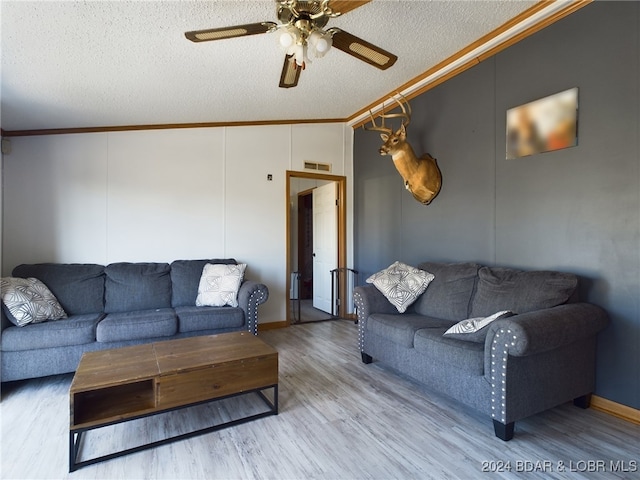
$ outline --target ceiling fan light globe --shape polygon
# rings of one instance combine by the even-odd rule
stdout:
[[[315,57],[320,58],[324,56],[330,49],[332,45],[332,36],[329,34],[321,30],[314,30],[309,36],[309,45]]]
[[[295,38],[293,34],[292,35],[289,31],[283,30],[280,34],[278,39],[279,43],[282,48],[287,49],[292,46],[295,42]]]
[[[323,37],[318,40],[315,46],[316,50],[319,54],[323,55],[327,52],[328,52],[331,47],[331,41],[330,37],[329,39]]]

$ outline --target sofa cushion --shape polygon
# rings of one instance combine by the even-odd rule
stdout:
[[[171,263],[172,303],[172,307],[185,306],[195,306],[199,283],[202,275],[203,269],[206,264],[228,264],[233,265],[237,264],[236,259],[230,258],[228,259],[190,260],[177,260]]]
[[[406,348],[412,348],[413,346],[415,332],[423,328],[450,327],[453,322],[446,320],[428,317],[422,315],[405,313],[406,314],[373,314],[367,319],[366,326],[367,331],[373,334],[380,336]]]
[[[496,313],[490,316],[473,318],[463,320],[450,327],[450,328],[442,334],[448,338],[454,338],[465,341],[469,341],[477,343],[484,343],[487,335],[489,325],[494,321],[500,318],[507,318],[513,315],[513,312],[505,311],[496,312]]]
[[[105,289],[105,312],[110,313],[138,311],[167,308],[171,306],[171,289],[170,266],[166,263],[114,263],[105,267],[106,280]]]
[[[111,342],[146,339],[171,336],[176,334],[177,330],[177,318],[175,312],[172,308],[116,313],[111,313],[98,323],[96,333],[96,338],[98,342]]]
[[[454,263],[450,264],[431,262],[420,263],[419,268],[433,273],[435,277],[425,292],[416,302],[414,306],[416,312],[428,316],[456,321],[468,318],[471,299],[480,266],[474,263]]]
[[[573,274],[549,271],[523,271],[505,268],[498,268],[482,267],[479,271],[479,278],[476,291],[472,300],[469,317],[485,317],[501,310],[509,310],[518,314],[552,307],[566,303],[577,287],[577,277]]]
[[[227,265],[219,264],[206,264],[203,270],[198,289],[198,294],[196,300],[196,306],[217,306],[219,307],[227,305],[234,307],[238,307],[238,292],[243,281],[246,264]]]
[[[68,315],[76,315],[103,312],[104,302],[104,266],[95,264],[62,264],[45,263],[41,264],[25,264],[14,267],[13,276],[25,278],[34,277],[42,281],[55,296]]]
[[[9,327],[2,331],[2,351],[20,351],[88,344],[96,341],[96,326],[104,314],[98,313],[87,314],[71,316],[66,319],[53,322],[47,322],[27,325],[23,327]]]
[[[36,278],[5,277],[0,279],[0,290],[2,294],[2,304],[8,319],[15,325],[21,327],[31,323],[38,323],[50,320],[57,320],[67,318],[67,314],[45,284]]]
[[[178,317],[178,331],[181,333],[204,330],[219,329],[242,328],[245,324],[245,320],[244,311],[238,307],[207,307],[186,306],[174,308]]]
[[[414,345],[416,350],[432,361],[435,365],[442,364],[446,364],[454,367],[470,375],[484,375],[484,344],[469,342],[443,337],[443,334],[446,328],[426,328],[418,330],[415,334]],[[456,376],[451,374],[451,381],[455,381]]]
[[[420,295],[426,290],[430,283],[434,279],[434,275],[421,269],[410,266],[398,261],[397,261],[385,269],[372,275],[366,279],[366,283],[372,283],[396,308],[400,313],[404,313],[409,306],[413,304]]]

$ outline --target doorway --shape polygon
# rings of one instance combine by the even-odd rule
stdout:
[[[326,174],[287,171],[286,187],[287,209],[286,221],[287,229],[287,309],[287,324],[336,318],[343,314],[339,299],[344,297],[342,284],[334,292],[330,270],[334,268],[343,268],[346,263],[346,177]],[[323,208],[317,204],[314,213],[314,190],[318,198],[325,196],[317,193],[333,189],[334,218],[322,213]],[[323,241],[329,243],[328,253],[317,250]],[[324,222],[325,227],[314,230],[313,223]],[[328,197],[320,200],[325,205],[329,205]]]

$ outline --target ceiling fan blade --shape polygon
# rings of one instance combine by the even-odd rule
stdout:
[[[347,13],[361,6],[370,2],[372,0],[330,0],[329,6],[333,11],[338,13],[343,14]]]
[[[385,70],[393,65],[397,61],[397,56],[385,50],[355,36],[338,28],[332,28],[328,31],[332,33],[333,43],[334,47],[371,65],[382,70]]]
[[[263,22],[259,23],[256,23],[232,26],[219,28],[185,32],[186,38],[194,42],[211,41],[258,34],[266,33],[277,27],[277,24],[273,22]]]
[[[302,69],[302,67],[298,67],[292,55],[286,55],[280,79],[279,87],[284,88],[291,88],[297,86],[298,82]]]

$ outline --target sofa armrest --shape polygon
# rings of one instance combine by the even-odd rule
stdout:
[[[358,322],[360,352],[364,352],[364,336],[366,328],[366,323],[369,316],[375,313],[398,313],[397,309],[388,300],[375,286],[369,284],[355,287],[354,292],[354,302],[356,307]]]
[[[354,299],[357,309],[358,320],[365,319],[370,315],[376,313],[386,313],[390,314],[394,313],[398,313],[398,311],[394,305],[390,303],[388,299],[374,286],[370,284],[354,287]]]
[[[269,296],[268,288],[263,284],[250,280],[245,280],[241,285],[238,294],[238,306],[243,309],[247,324],[247,329],[255,335],[258,333],[258,306],[266,302]]]
[[[497,320],[490,325],[485,345],[485,375],[491,386],[491,415],[494,421],[501,425],[507,435],[514,421],[591,393],[595,385],[595,354],[597,333],[608,325],[608,318],[603,308],[585,303],[573,303],[521,314]]]
[[[499,342],[501,346],[505,344],[509,355],[521,357],[546,352],[588,337],[594,336],[600,331],[606,327],[609,321],[606,313],[601,307],[586,303],[572,303],[517,315],[493,322],[490,327],[485,345],[485,350],[496,342],[496,333],[507,334],[507,339]]]

